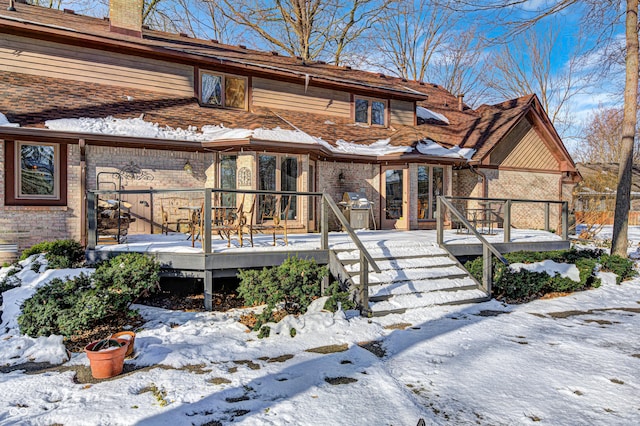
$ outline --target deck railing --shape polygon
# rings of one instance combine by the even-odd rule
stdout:
[[[508,266],[508,262],[504,257],[492,244],[487,241],[467,219],[452,203],[447,197],[442,196],[438,196],[437,199],[436,215],[437,219],[437,241],[439,245],[444,245],[444,230],[445,212],[448,211],[481,242],[483,249],[483,267],[482,286],[484,291],[490,296],[492,291],[493,268],[492,261],[492,253],[499,261]]]
[[[568,240],[568,201],[548,200],[514,199],[496,198],[468,197],[443,197],[450,201],[455,205],[461,202],[468,203],[474,203],[480,205],[488,205],[489,207],[483,209],[486,221],[503,222],[504,242],[508,244],[511,240],[512,216],[512,207],[517,204],[526,204],[543,205],[544,213],[544,231],[551,231],[551,206],[556,205],[560,207],[561,231],[561,236],[563,240]],[[495,210],[491,206],[494,205],[502,205],[502,216]]]
[[[369,267],[377,273],[381,272],[375,261],[352,228],[340,209],[328,193],[315,192],[249,190],[217,189],[217,188],[189,189],[180,188],[176,189],[113,190],[87,190],[87,249],[94,249],[98,243],[97,198],[103,195],[115,196],[119,199],[126,195],[147,194],[151,196],[163,194],[199,194],[196,198],[203,197],[202,214],[203,231],[201,237],[204,254],[212,254],[212,200],[215,194],[233,194],[268,195],[298,197],[308,197],[320,199],[320,226],[321,250],[329,250],[329,211],[333,213],[360,252],[360,282],[358,292],[359,301],[364,310],[368,311],[368,279]]]

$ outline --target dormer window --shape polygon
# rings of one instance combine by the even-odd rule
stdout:
[[[247,109],[247,79],[244,77],[204,71],[200,71],[200,99],[202,104],[212,106],[239,109]]]
[[[386,118],[387,102],[383,100],[371,98],[357,97],[355,99],[355,122],[364,124],[386,126]]]

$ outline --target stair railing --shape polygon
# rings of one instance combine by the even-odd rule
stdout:
[[[329,222],[329,208],[333,212],[360,252],[360,270],[359,296],[359,300],[361,304],[363,313],[369,313],[368,277],[369,266],[377,273],[382,272],[373,258],[361,241],[338,206],[329,194],[323,193],[322,197],[321,214],[321,250],[329,250],[328,236]]]
[[[502,254],[489,242],[485,239],[457,208],[448,200],[443,196],[437,196],[437,208],[436,212],[437,222],[437,243],[442,247],[444,243],[444,230],[445,208],[456,217],[459,222],[465,227],[482,243],[483,249],[483,267],[482,286],[484,291],[491,297],[493,275],[492,254],[501,262],[505,265],[509,264]]]

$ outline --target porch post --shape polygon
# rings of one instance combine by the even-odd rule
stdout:
[[[203,206],[204,212],[202,212],[204,222],[203,227],[202,243],[203,247],[203,252],[206,254],[210,254],[212,251],[212,232],[211,228],[212,224],[211,218],[212,206],[211,195],[212,197],[212,192],[211,188],[206,188],[204,191],[204,202]]]
[[[437,234],[437,242],[439,245],[443,245],[444,235],[444,215],[442,202],[440,196],[438,196],[436,204]]]
[[[209,311],[213,310],[212,300],[213,288],[213,271],[208,269],[204,271],[204,302],[205,310]]]
[[[326,194],[325,196],[324,192],[321,201],[321,250],[328,250],[329,246],[328,241],[328,206],[325,198]]]
[[[87,249],[94,250],[97,244],[97,229],[96,206],[96,194],[92,192],[87,192],[87,221],[88,233],[87,238]]]
[[[504,242],[509,243],[511,238],[510,234],[511,228],[511,200],[507,200],[504,205],[504,219],[503,223],[504,237]]]
[[[484,289],[491,298],[492,284],[492,253],[487,245],[483,245],[483,269],[482,284]]]
[[[562,237],[564,241],[568,240],[568,203],[567,201],[563,201],[562,206]]]
[[[545,207],[544,211],[545,217],[544,216],[545,224],[545,231],[549,232],[550,228],[550,205],[547,201],[547,203],[545,203]]]
[[[364,254],[361,250],[360,253],[360,301],[362,305],[362,312],[368,314],[369,312],[369,306],[368,283],[368,272],[369,264]]]

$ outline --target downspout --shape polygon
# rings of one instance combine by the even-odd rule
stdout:
[[[86,143],[85,139],[79,139],[80,157],[80,194],[81,198],[80,207],[81,229],[80,242],[83,247],[86,247],[87,243],[87,213],[86,204],[87,200],[86,195],[86,191],[87,187],[86,182]]]
[[[470,163],[469,165],[470,169],[472,172],[480,177],[482,182],[482,191],[481,198],[488,198],[488,191],[487,178],[485,174],[479,170],[476,170]]]

